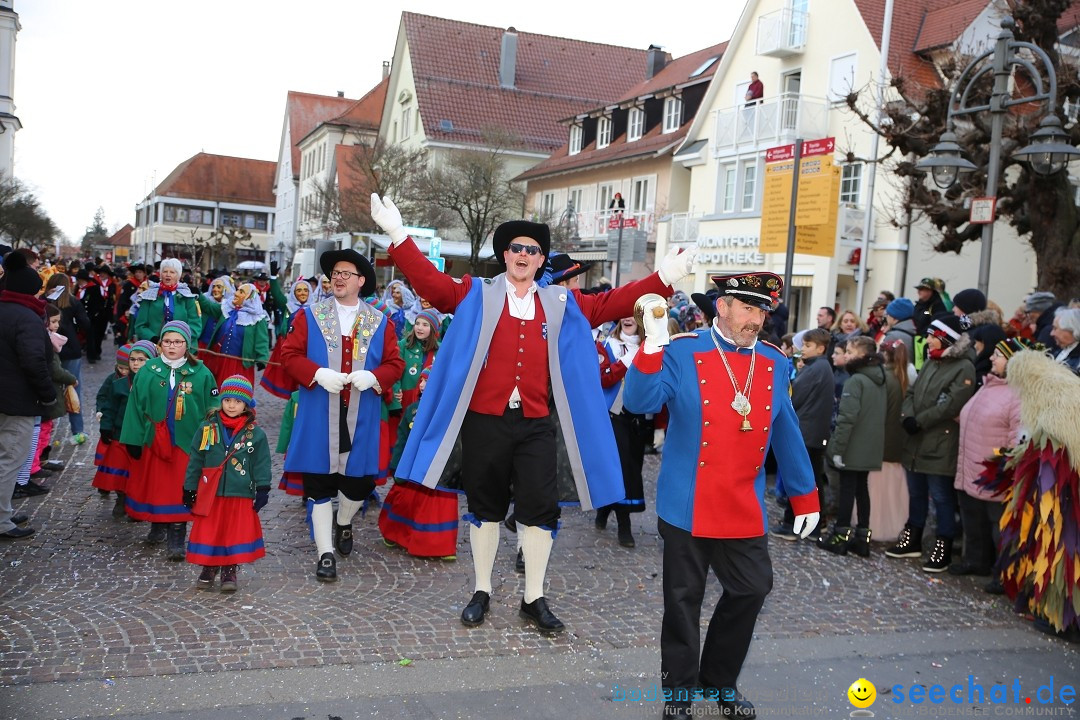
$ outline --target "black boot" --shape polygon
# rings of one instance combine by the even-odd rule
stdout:
[[[219,569],[217,566],[203,566],[195,586],[199,589],[208,590],[212,589]]]
[[[611,510],[609,507],[601,507],[596,512],[595,525],[596,529],[601,531],[606,529],[607,523]]]
[[[185,555],[186,522],[168,524],[167,533],[167,559],[171,561],[184,561]]]
[[[909,525],[905,525],[898,538],[897,543],[885,552],[886,556],[893,558],[921,557],[922,549],[921,543],[923,528]]]
[[[846,555],[853,541],[853,532],[852,528],[844,526],[835,526],[832,532],[826,537],[819,541],[819,546],[823,549],[831,553],[841,555]]]
[[[928,559],[922,566],[922,571],[930,573],[940,573],[945,571],[948,567],[951,561],[952,538],[937,537]]]
[[[237,565],[230,565],[222,567],[221,584],[221,592],[235,592],[237,589]]]
[[[151,527],[145,541],[150,544],[160,544],[166,540],[167,534],[168,523],[158,523],[151,523]]]
[[[868,528],[856,528],[853,538],[849,547],[850,552],[860,557],[870,557],[870,546],[871,530]]]
[[[636,544],[631,531],[630,515],[628,510],[616,509],[615,513],[618,525],[618,540],[620,545],[627,548],[634,548]]]
[[[126,515],[126,497],[124,493],[117,491],[116,498],[114,506],[112,510],[112,516],[119,519]]]

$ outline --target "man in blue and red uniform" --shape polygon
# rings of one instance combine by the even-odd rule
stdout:
[[[644,302],[645,341],[625,378],[624,407],[635,413],[659,412],[665,404],[671,416],[657,486],[658,527],[664,541],[663,570],[664,613],[661,640],[665,717],[690,717],[693,699],[718,700],[722,714],[754,718],[754,708],[735,688],[751,639],[757,616],[772,585],[765,502],[765,458],[771,445],[796,515],[794,531],[805,538],[819,522],[819,507],[814,476],[789,396],[786,357],[780,349],[758,340],[758,333],[782,286],[782,280],[770,272],[712,278],[719,288],[715,318],[709,331],[678,335],[669,343],[665,302]],[[703,650],[700,645],[699,619],[710,566],[724,588],[708,627]]]
[[[319,261],[324,274],[331,279],[333,296],[304,309],[293,318],[291,331],[283,342],[281,358],[286,370],[300,384],[298,405],[284,471],[302,473],[312,531],[319,557],[315,577],[324,583],[337,580],[335,550],[344,557],[352,553],[352,518],[374,489],[376,477],[382,475],[380,444],[381,393],[400,379],[404,368],[392,323],[383,314],[359,298],[375,288],[375,274],[370,262],[353,249],[324,252]],[[336,519],[330,502],[335,496],[339,500]]]
[[[635,300],[643,293],[673,294],[671,285],[689,274],[694,253],[670,254],[652,276],[605,293],[589,295],[565,287],[537,285],[551,244],[548,226],[520,220],[502,223],[493,234],[493,250],[507,271],[490,280],[465,276],[457,280],[438,271],[406,235],[399,211],[390,200],[371,195],[371,215],[394,242],[388,253],[415,289],[439,311],[454,313],[395,475],[435,487],[460,431],[462,446],[462,485],[468,500],[476,591],[460,617],[466,626],[481,625],[489,608],[492,570],[499,541],[499,530],[513,494],[525,565],[525,589],[519,614],[545,632],[561,632],[565,627],[546,605],[543,582],[560,515],[556,477],[556,429],[550,409],[556,410],[582,508],[589,509],[614,503],[625,497],[616,448],[597,373],[591,327],[631,314]]]

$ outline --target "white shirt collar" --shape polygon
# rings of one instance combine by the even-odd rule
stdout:
[[[510,316],[522,320],[532,320],[535,316],[535,295],[538,287],[534,282],[528,289],[524,298],[517,298],[514,285],[507,280],[506,287],[508,309]]]

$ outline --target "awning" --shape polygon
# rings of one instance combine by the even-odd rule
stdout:
[[[469,242],[449,241],[443,240],[441,246],[441,256],[446,258],[467,259],[471,257],[471,246]],[[367,235],[374,247],[385,252],[392,242],[387,235]],[[414,241],[420,252],[426,255],[429,251],[430,241],[426,238],[414,238]],[[481,249],[479,256],[481,261],[491,258],[494,252],[489,240]]]

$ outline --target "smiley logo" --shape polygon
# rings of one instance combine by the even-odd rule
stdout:
[[[852,705],[857,708],[867,708],[873,704],[876,698],[876,688],[872,683],[864,678],[860,678],[849,687],[847,693],[848,698]]]

